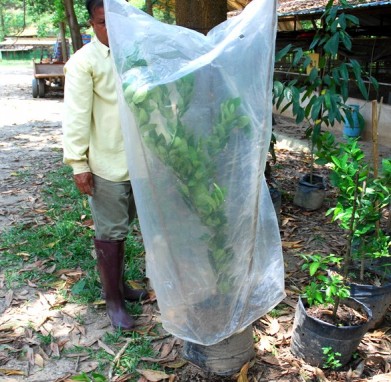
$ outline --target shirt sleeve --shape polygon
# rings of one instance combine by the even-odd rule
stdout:
[[[64,163],[70,165],[73,169],[74,175],[91,171],[88,162],[88,154],[89,148],[92,117],[93,89],[93,71],[90,62],[75,54],[67,63],[64,68],[65,78],[64,100],[63,121],[63,137]]]

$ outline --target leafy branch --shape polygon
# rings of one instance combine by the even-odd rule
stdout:
[[[190,106],[193,97],[194,83],[194,75],[190,74],[170,84],[163,84],[151,89],[147,87],[137,88],[131,84],[124,82],[123,87],[125,99],[137,120],[141,135],[146,145],[164,165],[171,169],[178,180],[178,188],[187,205],[198,215],[201,223],[209,229],[209,235],[202,238],[208,242],[208,252],[211,265],[216,275],[218,288],[223,292],[229,289],[230,262],[233,257],[233,251],[227,244],[227,219],[225,213],[225,200],[227,189],[218,184],[217,158],[227,147],[232,132],[242,130],[248,134],[250,130],[250,119],[246,116],[240,114],[241,98],[230,98],[221,103],[219,112],[215,122],[211,127],[207,126],[202,131],[210,131],[210,135],[197,137],[194,133],[186,124],[183,119]],[[157,112],[164,120],[163,124],[153,123],[153,115]],[[143,60],[138,60],[139,64],[145,64]]]
[[[273,92],[273,101],[277,109],[284,111],[292,106],[292,112],[296,119],[296,123],[307,122],[307,136],[311,139],[312,159],[315,148],[321,148],[321,132],[322,126],[333,126],[337,122],[342,123],[346,118],[353,127],[353,111],[347,103],[349,95],[349,83],[355,83],[364,99],[368,100],[369,92],[364,82],[365,77],[374,89],[378,90],[378,83],[376,79],[364,71],[357,60],[351,59],[344,59],[340,64],[336,66],[336,58],[340,52],[351,52],[352,42],[347,28],[360,24],[358,18],[350,14],[338,13],[340,8],[335,6],[333,0],[329,0],[321,19],[321,27],[317,29],[316,33],[307,51],[289,44],[276,54],[276,63],[284,58],[291,57],[291,69],[296,68],[299,72],[298,77],[286,82],[274,81]],[[310,53],[319,53],[319,65],[314,67],[306,74],[311,62]],[[358,112],[358,121],[361,129],[364,125],[364,118]],[[340,1],[343,8],[350,8],[349,4],[344,0]]]

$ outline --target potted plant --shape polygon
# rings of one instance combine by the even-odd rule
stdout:
[[[291,58],[291,69],[298,72],[298,76],[288,82],[274,81],[273,100],[276,108],[282,112],[291,107],[297,123],[305,122],[307,126],[306,134],[310,142],[310,166],[308,174],[301,177],[294,200],[295,204],[308,210],[315,210],[321,207],[325,194],[325,182],[322,176],[314,173],[314,158],[321,145],[320,137],[324,126],[333,126],[337,122],[341,123],[346,119],[352,127],[356,120],[361,128],[365,121],[357,109],[353,114],[352,108],[347,104],[349,93],[349,82],[354,82],[358,87],[364,99],[368,99],[368,92],[364,83],[365,76],[374,88],[378,89],[378,83],[374,78],[363,71],[358,61],[354,60],[344,60],[339,63],[335,60],[341,48],[350,52],[352,45],[351,38],[347,31],[347,27],[358,26],[358,19],[350,14],[338,13],[339,7],[334,6],[334,0],[329,0],[321,19],[321,27],[317,30],[307,52],[300,48],[295,48],[290,44],[276,54],[276,62],[288,57]],[[319,55],[318,65],[311,66],[313,53]],[[345,0],[340,1],[342,8],[348,8],[349,4]]]
[[[389,255],[390,238],[376,227],[382,210],[389,202],[390,192],[386,178],[374,178],[356,139],[350,139],[346,142],[336,143],[332,134],[326,132],[323,137],[324,147],[320,157],[332,163],[330,179],[332,183],[338,190],[337,204],[326,212],[346,232],[346,246],[343,254],[324,256],[320,255],[304,256],[306,262],[302,268],[310,270],[311,282],[305,288],[303,296],[304,300],[300,299],[296,315],[292,339],[292,352],[312,364],[320,365],[323,358],[322,347],[330,347],[341,355],[341,365],[347,363],[358,345],[366,330],[377,326],[382,320],[391,302],[391,283],[376,268],[376,260]],[[368,319],[360,325],[355,325],[349,328],[330,326],[308,315],[306,309],[318,304],[331,304],[330,314],[334,323],[342,300],[350,296],[354,299],[349,304],[363,304],[368,309],[366,312]],[[373,272],[370,278],[384,285],[364,285],[364,277]],[[334,336],[330,339],[326,332]],[[340,347],[341,339],[344,347]],[[346,340],[341,336],[347,335]],[[321,332],[315,332],[315,328]],[[365,308],[361,307],[363,313]]]
[[[181,27],[164,25],[128,5],[111,0],[105,8],[110,40],[110,52],[114,60],[121,88],[120,97],[122,124],[130,174],[146,251],[147,274],[156,293],[163,326],[167,331],[185,341],[185,356],[205,370],[221,374],[235,372],[254,355],[251,324],[284,298],[284,278],[282,252],[278,226],[269,192],[263,175],[271,136],[272,104],[267,102],[260,108],[259,98],[270,101],[274,51],[275,2],[253,1],[238,18],[230,20],[213,35],[206,36]],[[254,75],[245,70],[237,73],[238,56],[242,67],[254,70],[254,63],[260,62]],[[240,29],[245,38],[238,40],[235,33]],[[217,363],[211,351],[219,355]],[[261,14],[263,23],[259,24]]]
[[[390,238],[379,226],[382,210],[388,205],[390,198],[390,191],[385,168],[383,176],[375,178],[361,148],[356,139],[349,139],[347,143],[337,143],[336,147],[340,155],[331,155],[332,168],[331,177],[332,184],[337,188],[339,192],[336,206],[328,211],[334,221],[338,221],[341,227],[348,232],[348,239],[344,262],[343,277],[350,282],[352,296],[366,303],[372,309],[373,319],[370,328],[377,327],[383,320],[391,301],[391,281],[386,269],[382,269],[381,259],[389,258]]]
[[[339,354],[338,362],[341,367],[349,362],[368,329],[372,315],[370,309],[364,304],[350,297],[349,287],[342,276],[337,273],[330,273],[329,268],[341,265],[343,257],[335,255],[303,255],[305,262],[302,268],[308,270],[311,278],[309,284],[305,287],[304,292],[299,298],[295,315],[291,339],[291,350],[293,354],[303,359],[311,365],[321,367],[327,362],[327,353],[325,349],[331,349],[335,354]]]

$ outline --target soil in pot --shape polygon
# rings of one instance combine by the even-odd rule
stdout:
[[[346,322],[343,327],[326,321],[331,321],[332,309],[328,307],[315,309],[309,312],[319,317],[313,317],[307,312],[307,308],[301,299],[299,299],[296,310],[291,340],[291,350],[293,354],[313,366],[322,366],[324,362],[323,348],[327,347],[331,347],[333,351],[341,354],[339,360],[343,366],[349,361],[359,345],[363,336],[367,332],[372,316],[370,309],[360,302],[354,299],[350,298],[341,302],[342,308],[341,315],[341,323]]]
[[[379,267],[374,264],[367,267],[366,272],[365,270],[363,280],[359,280],[359,266],[350,268],[348,276],[349,278],[350,293],[351,297],[367,305],[370,309],[372,313],[372,319],[368,329],[378,328],[384,320],[391,303],[391,278],[388,276],[380,275],[378,271]]]
[[[322,176],[313,174],[305,174],[299,181],[294,198],[293,203],[298,206],[303,208],[309,211],[313,211],[318,209],[322,206],[326,191],[325,193],[326,186],[324,178]]]

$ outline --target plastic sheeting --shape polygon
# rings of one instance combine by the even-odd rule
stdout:
[[[146,251],[147,274],[156,293],[164,328],[179,338],[204,345],[212,345],[242,330],[270,310],[284,298],[284,272],[278,224],[267,186],[263,175],[271,136],[273,63],[276,26],[276,2],[268,0],[254,0],[241,14],[217,26],[206,36],[192,30],[162,23],[121,0],[105,0],[106,23],[108,27],[110,46],[117,73],[124,138],[133,188]]]

